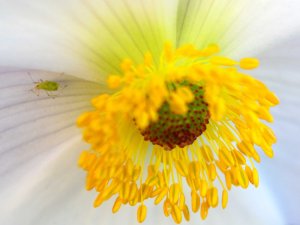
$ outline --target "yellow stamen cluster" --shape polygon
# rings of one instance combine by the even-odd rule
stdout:
[[[268,157],[273,157],[271,145],[277,141],[274,132],[261,121],[261,119],[272,123],[273,119],[269,111],[271,107],[279,103],[277,97],[263,84],[252,77],[238,71],[238,66],[244,69],[252,69],[258,66],[258,60],[251,58],[243,58],[240,62],[218,55],[219,49],[217,45],[211,45],[204,49],[198,50],[192,45],[186,45],[175,49],[167,42],[160,59],[158,65],[154,64],[150,53],[146,53],[143,64],[135,64],[131,59],[126,59],[121,63],[122,74],[108,76],[108,86],[115,90],[114,94],[107,94],[101,95],[92,100],[95,111],[85,113],[78,118],[78,126],[83,128],[83,139],[92,146],[82,153],[79,160],[79,166],[87,171],[86,190],[94,189],[99,193],[93,205],[98,206],[115,195],[115,202],[112,208],[113,213],[117,212],[123,204],[128,204],[132,206],[139,205],[137,209],[137,221],[142,222],[146,219],[147,210],[144,200],[153,199],[155,205],[162,203],[163,211],[166,216],[171,216],[176,223],[180,223],[184,217],[188,221],[190,217],[190,211],[198,213],[203,220],[207,217],[209,208],[217,207],[220,201],[222,208],[226,207],[228,199],[228,191],[233,185],[247,188],[250,183],[257,187],[259,182],[258,174],[253,161],[260,162],[260,158],[257,150],[262,149]],[[194,95],[190,88],[191,84],[204,88],[204,99],[207,104],[210,117],[206,129],[192,144],[181,147],[177,146],[167,152],[163,147],[144,140],[140,131],[146,129],[151,124],[158,122],[160,109],[164,104],[168,105],[173,113],[182,116],[182,120],[194,101]],[[216,183],[220,184],[222,188],[221,193],[218,189]],[[189,196],[192,204],[188,205],[186,201]],[[187,122],[178,126],[191,125]]]

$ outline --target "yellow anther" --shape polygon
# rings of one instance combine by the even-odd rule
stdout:
[[[190,219],[190,215],[189,210],[187,205],[184,205],[183,211],[183,215],[184,215],[186,221],[189,221]]]
[[[181,56],[192,57],[190,56],[195,56],[196,51],[197,52],[195,48],[192,44],[187,44],[185,45],[184,45],[180,47],[176,50],[176,54]]]
[[[120,66],[123,71],[126,72],[130,71],[133,65],[133,63],[131,59],[127,59],[123,60],[123,61]]]
[[[208,187],[207,181],[205,180],[201,180],[200,191],[200,195],[203,197],[205,197],[207,193]]]
[[[249,183],[249,180],[247,175],[244,169],[240,167],[238,168],[237,168],[235,173],[237,173],[236,176],[240,185],[244,188],[247,188]]]
[[[171,213],[172,217],[176,224],[177,222],[177,224],[181,223],[182,219],[182,216],[181,211],[177,205],[172,205],[172,211]]]
[[[274,151],[269,147],[263,149],[265,153],[269,158],[273,158],[274,156]]]
[[[267,100],[271,103],[273,104],[271,105],[275,105],[279,104],[280,101],[279,100],[277,96],[273,93],[268,91],[266,94],[266,96],[265,96]]]
[[[94,188],[96,184],[95,181],[96,181],[92,175],[88,175],[90,176],[87,176],[86,183],[86,190],[88,190],[88,191]]]
[[[203,50],[202,51],[203,56],[208,56],[218,53],[220,51],[220,47],[216,44],[210,44],[208,47]]]
[[[238,142],[237,146],[240,151],[241,152],[246,155],[249,156],[251,156],[253,151],[254,151],[253,147],[245,142],[244,141],[239,143]],[[242,156],[237,156],[237,154],[240,154],[236,152],[238,151],[235,151],[234,154],[235,157],[239,158]],[[237,160],[241,161],[240,159]],[[242,160],[243,162],[243,159]]]
[[[216,121],[220,121],[223,117],[224,113],[225,115],[226,108],[225,103],[224,101],[220,99],[221,100],[219,100],[215,102],[210,104],[209,107],[211,114],[212,119]]]
[[[228,200],[228,192],[225,190],[223,190],[222,195],[222,207],[223,209],[226,208]]]
[[[269,127],[265,126],[263,130],[264,130],[263,133],[265,140],[269,143],[267,144],[271,144],[276,143],[277,139],[276,141],[276,137],[274,133]]]
[[[231,151],[233,152],[234,156],[237,160],[237,163],[243,165],[246,163],[246,160],[244,156],[238,151],[236,150]]]
[[[137,212],[137,219],[139,223],[141,223],[145,220],[147,213],[147,209],[145,205],[143,204],[139,206]]]
[[[264,120],[269,122],[273,122],[273,117],[269,111],[265,107],[261,107],[258,112],[259,119],[260,118]]]
[[[112,212],[115,213],[118,211],[119,211],[120,208],[122,204],[122,201],[120,197],[118,197],[115,201],[114,206],[113,204]]]
[[[214,157],[213,156],[212,151],[208,146],[204,145],[205,146],[200,147],[200,150],[204,158],[207,162],[209,162],[213,161]]]
[[[170,202],[174,204],[178,202],[180,193],[180,188],[179,184],[172,184],[169,190],[169,196]]]
[[[200,166],[198,162],[194,161],[193,161],[191,162],[190,163],[188,169],[189,176],[193,179],[195,179],[199,177],[200,170]]]
[[[172,210],[172,206],[169,199],[166,199],[164,202],[163,208],[164,212],[164,214],[167,218],[169,216]]]
[[[215,207],[218,205],[218,192],[217,188],[213,187],[214,188],[210,188],[207,192],[207,200],[208,204],[214,208]]]
[[[209,173],[209,177],[211,181],[214,181],[216,178],[217,174],[215,164],[210,164],[208,168]]]
[[[223,161],[217,161],[215,162],[218,167],[220,170],[221,171],[225,174],[225,172],[228,170],[226,169],[230,166],[226,165]]]
[[[158,182],[158,177],[156,176],[153,176],[149,177],[146,181],[146,182],[149,186],[153,186],[157,184]]]
[[[179,208],[182,210],[184,210],[185,204],[185,195],[182,193],[181,192],[179,199]]]
[[[232,167],[230,170],[231,182],[233,185],[238,186],[239,185],[237,175],[237,171],[236,173],[237,168],[236,167]]]
[[[139,201],[139,195],[136,194],[133,200],[129,201],[129,203],[131,206],[135,206]]]
[[[122,79],[120,76],[116,75],[112,75],[108,77],[107,82],[109,88],[113,89],[117,88],[121,85]]]
[[[226,171],[225,174],[225,178],[227,189],[230,190],[232,185],[231,179],[232,181],[231,176],[231,175],[229,171]]]
[[[140,111],[142,112],[138,113],[139,115],[140,116],[136,117],[136,122],[141,129],[145,129],[149,124],[150,120],[149,122],[149,115],[145,112]]]
[[[99,194],[98,194],[97,198],[95,200],[93,205],[95,208],[101,205],[105,200],[102,196],[104,194],[101,193]]]
[[[251,168],[248,166],[246,166],[245,169],[246,174],[250,182],[253,184],[253,174]]]
[[[159,185],[160,187],[164,187],[166,184],[164,176],[162,173],[158,173],[157,175],[159,179]]]
[[[185,103],[189,103],[193,101],[194,100],[194,96],[191,90],[187,87],[183,87],[185,86],[178,88],[176,91],[176,92],[178,95],[179,96],[182,98]]]
[[[88,158],[89,153],[87,151],[83,151],[80,155],[79,159],[78,160],[78,165],[84,168],[85,168],[86,159]]]
[[[240,61],[240,66],[243,70],[244,69],[248,70],[257,68],[259,65],[259,61],[255,58],[245,58]]]
[[[141,173],[141,167],[140,166],[136,166],[133,171],[132,176],[132,180],[136,181],[139,177]]]
[[[135,199],[137,194],[138,194],[138,188],[136,183],[131,183],[130,188],[130,192],[128,198],[129,201],[131,201]]]
[[[192,190],[191,194],[192,204],[192,211],[196,213],[199,209],[200,205],[200,198],[198,194],[197,195],[196,191]]]
[[[159,204],[167,194],[168,193],[168,189],[169,188],[165,187],[163,188],[162,188],[160,192],[157,196],[154,202],[155,205]]]
[[[188,172],[187,167],[185,164],[185,162],[181,161],[176,161],[175,163],[176,169],[177,171],[180,175],[185,177],[186,176]]]
[[[237,62],[229,58],[225,57],[217,56],[215,56],[210,59],[211,63],[218,65],[231,66],[233,66],[237,64]]]
[[[97,192],[102,192],[107,184],[108,181],[106,180],[101,181],[97,186],[96,189]]]
[[[200,215],[203,220],[206,219],[206,218],[208,214],[208,210],[209,206],[207,202],[203,202],[201,205]]]
[[[253,182],[256,188],[257,186],[258,188],[259,182],[259,177],[258,172],[256,168],[255,167],[252,171],[253,175]]]
[[[121,188],[120,195],[120,196],[122,199],[127,200],[128,200],[130,192],[130,183],[126,182],[124,183],[123,184]]]
[[[187,105],[185,101],[181,96],[176,93],[172,93],[170,97],[170,103],[171,111],[176,114],[180,114],[184,115],[188,110],[188,109]]]
[[[219,151],[219,157],[222,162],[224,162],[225,165],[229,166],[233,166],[234,164],[234,160],[230,151],[225,148],[221,148]]]

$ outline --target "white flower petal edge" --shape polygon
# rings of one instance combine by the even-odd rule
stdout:
[[[35,0],[0,1],[0,66],[38,69],[59,72],[63,72],[89,80],[103,82],[106,75],[118,71],[120,62],[123,58],[128,57],[137,59],[142,58],[144,53],[150,49],[154,55],[157,55],[165,40],[171,40],[175,37],[176,23],[177,0],[134,0],[130,1],[124,0],[97,0],[93,1],[79,0],[47,0],[43,1]]]
[[[275,120],[273,127],[278,139],[278,143],[274,147],[275,157],[271,159],[262,158],[263,162],[260,169],[262,175],[261,180],[265,180],[275,196],[282,212],[285,218],[286,224],[299,224],[300,181],[299,176],[300,166],[299,162],[300,154],[299,148],[300,144],[299,136],[300,130],[300,92],[299,88],[300,84],[300,66],[299,62],[300,54],[300,31],[296,34],[292,35],[274,47],[266,50],[259,56],[261,59],[261,71],[256,76],[265,82],[271,90],[273,90],[279,97],[281,102],[279,106],[273,109],[273,113]]]
[[[31,186],[39,182],[47,172],[47,165],[56,159],[60,154],[64,153],[65,149],[56,147],[74,137],[76,137],[80,139],[81,135],[75,124],[76,119],[79,114],[90,109],[89,100],[104,89],[100,85],[64,75],[45,72],[31,71],[21,71],[17,72],[0,73],[0,140],[1,144],[0,149],[0,174],[1,178],[0,183],[0,197],[2,200],[0,222],[3,216],[16,216],[13,211],[14,207],[18,207],[18,202],[22,202],[30,191]],[[59,83],[61,87],[51,98],[44,90],[40,90],[39,97],[36,92],[31,90],[36,84],[33,83],[32,79],[36,81],[40,79],[55,81]],[[76,165],[76,161],[69,162]]]
[[[179,44],[186,43],[196,43],[199,47],[203,47],[210,43],[215,42],[219,44],[222,50],[222,54],[238,58],[248,56],[245,54],[255,54],[262,49],[269,47],[296,31],[300,29],[300,16],[299,12],[300,2],[296,0],[225,0],[209,1],[187,0],[181,0],[179,6],[177,29],[178,33],[177,40]]]

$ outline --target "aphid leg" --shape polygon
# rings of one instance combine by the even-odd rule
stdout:
[[[48,91],[46,91],[46,92],[49,98],[50,96],[53,100],[54,99],[58,96],[57,94],[53,94]]]
[[[30,91],[32,92],[37,96],[41,95],[40,94],[40,90],[35,87],[29,90]]]

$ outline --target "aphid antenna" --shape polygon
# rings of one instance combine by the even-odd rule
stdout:
[[[36,83],[32,77],[30,72],[27,72],[28,76],[29,76],[33,83]]]
[[[30,72],[27,72],[28,75],[34,84],[38,84],[39,82],[43,82],[42,78],[41,80],[40,78],[39,81],[35,81],[32,76]]]

